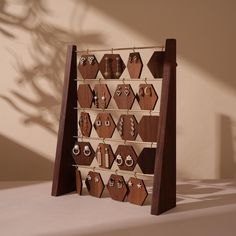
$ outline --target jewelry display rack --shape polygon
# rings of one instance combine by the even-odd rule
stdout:
[[[163,53],[162,74],[162,78],[147,79],[104,79],[104,81],[113,81],[119,83],[126,81],[141,82],[161,80],[162,84],[161,90],[160,109],[158,112],[150,110],[150,116],[152,112],[159,115],[158,129],[156,136],[156,142],[152,142],[151,145],[156,145],[154,175],[137,173],[136,175],[153,176],[153,184],[151,210],[151,215],[158,215],[176,206],[176,65],[176,39],[167,39],[164,47],[158,47],[164,49]],[[52,196],[59,196],[76,190],[75,162],[71,152],[75,144],[75,140],[78,136],[77,84],[85,79],[77,79],[77,54],[84,51],[77,51],[76,45],[69,45],[67,51],[62,100],[59,127],[53,177],[52,192]],[[105,138],[88,137],[84,139],[92,140],[111,141],[127,143],[146,143],[141,141]],[[112,51],[126,50],[158,48],[157,45],[152,47],[143,47],[121,48],[112,49]],[[117,111],[130,113],[125,109],[117,109],[109,108],[105,109],[99,108],[92,108],[93,111]],[[101,171],[112,171],[110,170],[88,166],[85,168]],[[111,51],[111,49],[99,50],[89,50],[89,52],[94,52]],[[142,112],[142,110],[136,110],[130,109],[130,112]],[[89,79],[86,79],[86,83],[89,83]],[[118,170],[117,172],[122,172],[122,170]],[[94,79],[99,81],[102,79]],[[160,67],[160,65],[155,66]]]

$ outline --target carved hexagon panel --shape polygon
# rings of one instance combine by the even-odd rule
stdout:
[[[107,85],[105,84],[96,84],[94,87],[94,99],[93,97],[94,104],[96,108],[106,109],[108,106],[111,99],[111,95]]]
[[[80,114],[79,123],[80,130],[82,135],[86,137],[89,137],[91,133],[92,127],[92,125],[89,113],[85,112],[81,112]]]
[[[99,70],[99,65],[97,60],[95,56],[96,55],[81,55],[78,66],[79,73],[80,72],[83,79],[95,79]]]
[[[109,192],[110,197],[114,200],[120,201],[124,201],[127,194],[128,190],[126,183],[123,177],[124,176],[113,174],[112,174],[109,179],[107,184],[107,188]]]
[[[130,171],[134,170],[135,166],[136,166],[138,157],[134,149],[131,145],[119,145],[117,148],[116,153],[115,151],[116,162],[119,168],[119,169],[124,170]]]
[[[147,65],[154,78],[162,78],[163,76],[163,69],[165,53],[164,51],[155,51],[151,57]]]
[[[96,151],[96,157],[99,167],[104,168],[110,169],[115,159],[115,157],[113,151],[111,147],[111,145],[103,143],[99,143],[99,144]]]
[[[146,115],[148,116],[142,116],[141,120],[139,121],[138,130],[139,134],[141,138],[144,142],[157,142],[157,137],[159,121],[159,116],[150,116]]]
[[[127,140],[135,140],[138,134],[138,123],[134,115],[121,115],[118,121],[117,126],[118,131],[122,139]]]
[[[133,204],[139,205],[143,205],[148,195],[148,193],[145,186],[144,181],[141,179],[136,178],[132,177],[128,180],[128,185],[129,193],[128,191],[127,201]]]
[[[155,160],[156,152],[156,148],[151,148],[145,147],[141,152],[138,158],[138,164],[140,167],[140,168],[144,174],[153,174],[154,172]]]
[[[141,109],[144,110],[153,110],[155,107],[156,103],[158,99],[158,96],[152,84],[140,84],[139,86],[139,90],[137,96],[137,100]]]
[[[141,73],[142,71],[143,65],[140,54],[137,52],[133,52],[135,53],[130,53],[127,65],[128,73],[129,71],[130,78],[140,78]]]
[[[77,92],[77,96],[79,104],[81,108],[91,108],[93,100],[93,94],[91,88],[89,84],[79,84]]]
[[[99,64],[99,67],[100,71],[105,79],[119,79],[126,67],[120,55],[118,54],[105,54],[101,60]]]
[[[103,191],[105,187],[105,186],[102,179],[101,175],[97,172],[91,171],[90,170],[85,181],[85,183],[87,187],[89,194],[92,196],[99,198],[102,196]]]
[[[92,162],[95,156],[95,153],[90,143],[88,142],[76,142],[72,150],[72,155],[74,159],[76,164],[79,165],[90,165]]]
[[[94,123],[94,127],[97,133],[100,138],[111,138],[113,134],[116,127],[116,126],[112,117],[110,113],[98,113],[97,117],[96,118]]]
[[[132,88],[130,84],[118,84],[114,94],[113,97],[116,103],[118,108],[121,109],[131,109],[135,99],[135,95]]]

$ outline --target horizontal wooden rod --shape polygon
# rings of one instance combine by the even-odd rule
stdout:
[[[84,138],[86,140],[99,140],[103,142],[104,144],[107,141],[117,142],[121,142],[125,144],[128,143],[146,144],[150,144],[150,147],[153,147],[157,145],[157,142],[147,142],[141,141],[131,140],[115,139],[111,138],[107,138],[91,137],[77,136],[73,136],[73,138],[81,139],[83,142]]]
[[[149,178],[153,179],[154,174],[146,174],[133,171],[132,172],[128,171],[124,171],[116,169],[117,170],[112,169],[108,169],[97,167],[93,166],[95,167],[90,166],[80,165],[72,165],[78,169],[82,168],[83,169],[87,169],[95,171],[96,170],[101,171],[108,172],[116,174],[120,174],[133,176],[135,177],[140,176],[151,177]]]
[[[84,108],[74,107],[75,110],[79,110],[84,111],[88,110],[91,111],[102,111],[104,112],[109,111],[120,112],[120,113],[122,112],[128,114],[132,114],[132,112],[140,112],[145,113],[145,112],[150,114],[151,116],[153,112],[154,113],[158,114],[160,113],[159,111],[149,110],[141,110],[129,109],[131,110],[127,109],[120,109],[116,108],[118,109],[114,108],[115,109],[111,108],[104,109],[100,108]]]
[[[129,50],[133,50],[135,53],[135,50],[140,49],[138,50],[142,49],[140,50],[147,49],[153,49],[158,48],[162,50],[166,49],[164,48],[166,47],[162,45],[158,45],[156,46],[151,46],[135,47],[126,47],[105,49],[93,49],[79,50],[75,51],[79,54],[87,53],[85,54],[87,54],[95,52],[109,52],[113,53],[113,51],[118,51]]]

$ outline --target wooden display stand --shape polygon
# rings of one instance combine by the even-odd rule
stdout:
[[[166,39],[165,51],[163,53],[163,73],[159,123],[157,137],[157,143],[155,169],[154,173],[153,190],[151,210],[151,214],[158,215],[176,206],[176,39]],[[53,178],[52,193],[53,196],[57,196],[71,192],[76,190],[75,171],[73,166],[74,160],[71,153],[74,143],[73,136],[77,135],[78,118],[77,111],[73,108],[77,106],[77,84],[75,80],[77,77],[77,50],[75,45],[68,46],[65,71],[65,75],[59,127],[56,153]]]

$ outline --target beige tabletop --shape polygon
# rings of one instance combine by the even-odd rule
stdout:
[[[100,200],[90,196],[86,193],[81,197],[74,193],[59,197],[50,197],[51,186],[51,182],[0,182],[0,236],[14,236],[18,235],[27,236],[67,236],[86,235],[109,236],[113,235],[118,236],[132,235],[139,236],[150,236],[154,235],[169,236],[178,235],[205,236],[236,236],[236,181],[227,180],[223,181],[215,180],[203,180],[199,181],[187,181],[178,183],[177,200],[177,207],[164,214],[157,216],[150,215],[150,201],[147,201],[145,205],[141,207],[125,202],[123,203],[112,200],[105,194]]]

